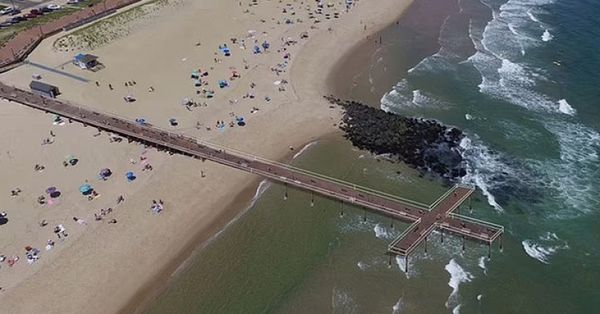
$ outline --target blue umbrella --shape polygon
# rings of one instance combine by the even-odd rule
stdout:
[[[88,184],[82,184],[79,189],[82,194],[86,195],[90,193],[94,189]]]
[[[126,173],[126,177],[128,181],[132,181],[136,179],[136,177],[134,173],[130,171]]]

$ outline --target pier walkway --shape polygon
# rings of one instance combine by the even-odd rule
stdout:
[[[395,240],[388,246],[388,252],[392,255],[403,255],[408,262],[408,256],[420,243],[424,242],[434,229],[439,229],[443,233],[445,231],[463,236],[463,250],[465,238],[482,242],[491,247],[492,243],[501,236],[505,229],[501,226],[453,213],[473,194],[473,188],[457,185],[438,198],[433,204],[428,205],[364,187],[285,164],[265,159],[229,148],[223,147],[171,132],[146,124],[142,124],[108,114],[55,99],[48,98],[20,89],[0,83],[0,97],[12,101],[46,112],[51,113],[103,130],[115,133],[130,139],[170,151],[214,162],[258,175],[282,183],[286,186],[286,199],[288,184],[305,190],[348,203],[412,224]]]

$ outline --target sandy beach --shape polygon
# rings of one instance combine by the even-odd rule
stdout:
[[[33,74],[39,74],[44,82],[58,86],[62,93],[59,98],[131,119],[141,119],[159,127],[274,160],[286,160],[305,144],[337,130],[340,113],[321,98],[329,92],[328,79],[337,62],[359,44],[371,35],[397,20],[410,0],[359,0],[347,11],[343,1],[323,5],[322,14],[317,14],[317,2],[281,1],[234,2],[199,0],[149,1],[94,24],[46,39],[28,58],[28,63],[0,76],[2,82],[27,89]],[[132,312],[151,297],[195,248],[212,237],[247,206],[261,178],[212,163],[164,153],[79,124],[56,120],[53,116],[2,100],[0,116],[4,129],[0,137],[4,149],[0,152],[0,211],[6,212],[8,222],[0,227],[0,254],[7,258],[0,265],[0,309],[6,313],[111,312]],[[77,52],[97,55],[104,68],[96,72],[83,70],[70,63]],[[88,183],[99,195],[90,199],[80,192],[80,187]],[[161,213],[151,211],[153,199],[163,203]],[[113,174],[103,180],[98,174],[106,167]],[[134,172],[135,180],[127,179],[126,172]],[[190,77],[197,70],[200,82]],[[136,99],[126,103],[126,95]]]

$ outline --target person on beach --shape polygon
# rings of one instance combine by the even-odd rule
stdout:
[[[87,225],[87,222],[85,220],[75,217],[73,217],[73,220],[81,225]]]

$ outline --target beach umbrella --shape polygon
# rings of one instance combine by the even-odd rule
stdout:
[[[86,183],[80,186],[79,190],[82,194],[86,195],[91,193],[93,189],[92,186]]]
[[[101,170],[99,174],[100,174],[101,177],[108,177],[112,175],[112,173],[110,169],[109,168],[105,168]]]
[[[130,182],[136,179],[136,177],[134,173],[130,171],[126,173],[126,177],[129,182]]]
[[[52,193],[57,191],[57,188],[53,186],[50,186],[52,187],[48,187],[46,190],[47,195],[48,194],[52,194]]]
[[[177,126],[178,124],[177,120],[175,118],[171,118],[170,120],[169,118],[169,122],[171,126]]]
[[[60,191],[56,190],[57,191],[52,191],[54,192],[50,193],[50,197],[52,198],[56,198],[60,197],[61,193]]]

